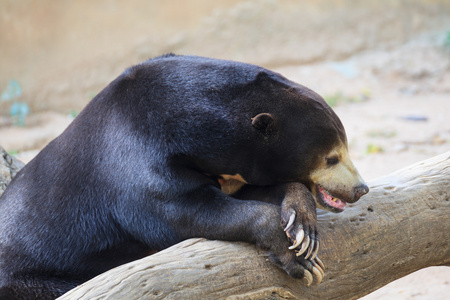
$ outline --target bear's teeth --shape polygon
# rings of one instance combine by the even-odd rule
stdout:
[[[333,203],[334,202],[337,202],[337,198],[332,198]]]

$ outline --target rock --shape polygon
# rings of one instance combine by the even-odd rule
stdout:
[[[1,146],[0,149],[0,196],[6,188],[6,187],[12,179],[17,173],[25,164],[11,156]]]

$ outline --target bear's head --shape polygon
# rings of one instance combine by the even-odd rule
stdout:
[[[275,102],[271,109],[257,114],[251,120],[253,129],[260,135],[261,142],[259,146],[261,153],[265,153],[263,165],[267,168],[263,171],[259,170],[260,174],[270,174],[271,178],[276,178],[280,182],[300,182],[308,186],[316,201],[318,207],[335,212],[340,212],[344,210],[347,203],[354,203],[362,196],[368,193],[369,189],[359,174],[349,157],[346,133],[340,120],[332,109],[321,96],[301,85],[282,79],[282,83],[278,80],[266,81],[266,87],[273,85],[268,90],[276,91],[268,101]],[[258,179],[264,181],[264,177]]]

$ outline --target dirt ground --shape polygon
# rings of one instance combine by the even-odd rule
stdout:
[[[198,0],[197,5],[206,4],[188,19],[183,12],[191,8],[187,6],[174,10],[154,0],[165,13],[172,13],[170,26],[151,31],[174,33],[167,42],[159,35],[144,35],[145,27],[138,16],[135,23],[130,11],[111,1],[98,1],[105,5],[86,8],[88,1],[80,1],[63,10],[67,16],[59,22],[73,21],[70,25],[60,26],[72,35],[44,29],[53,26],[38,7],[35,15],[25,17],[23,23],[15,23],[14,17],[25,12],[25,6],[11,7],[11,14],[0,15],[0,23],[9,24],[11,30],[0,36],[0,60],[0,93],[10,77],[20,79],[24,86],[24,98],[28,99],[32,112],[27,118],[25,127],[11,126],[7,111],[9,103],[0,101],[0,145],[25,162],[29,161],[49,142],[63,131],[88,100],[126,67],[146,57],[171,51],[235,59],[265,65],[293,80],[315,90],[331,103],[346,128],[351,156],[363,177],[368,181],[419,161],[450,150],[450,22],[439,23],[442,13],[450,10],[440,1],[412,1],[408,8],[413,14],[401,17],[395,14],[396,10],[403,11],[402,7],[391,7],[391,15],[367,12],[382,12],[383,1],[367,1],[369,7],[349,6],[353,1],[318,1],[316,6],[313,1],[304,1],[307,13],[302,20],[313,26],[294,33],[291,24],[295,18],[295,1],[220,1],[217,7]],[[361,299],[447,299],[450,292],[450,267],[433,267],[416,272],[390,284]],[[88,34],[90,21],[102,14],[112,13],[123,12],[120,31],[112,17],[103,26],[116,29],[114,40],[124,40],[108,53],[110,41],[101,35]],[[13,40],[11,32],[33,32],[40,23],[45,36],[40,38]],[[272,27],[266,27],[269,11],[281,21],[272,26],[284,29],[284,34],[272,34]],[[72,42],[84,38],[100,48],[97,52]],[[292,35],[307,36],[307,42],[294,45]],[[261,31],[249,31],[246,26],[254,19],[262,20],[255,25]],[[259,40],[267,37],[263,34],[274,36],[274,43],[264,46]],[[168,21],[154,12],[155,19],[151,25],[156,26]],[[132,27],[137,37],[132,42],[123,24]],[[69,14],[71,10],[74,14],[87,12],[83,22]],[[63,11],[59,5],[46,3],[56,12]],[[366,18],[377,24],[369,27],[361,21]],[[311,32],[322,32],[313,44]],[[232,39],[244,30],[247,38]],[[51,50],[43,44],[57,40]],[[334,23],[330,26],[321,26],[325,21]],[[211,39],[207,47],[201,39]],[[357,26],[346,25],[342,18]],[[326,13],[333,8],[333,14]]]

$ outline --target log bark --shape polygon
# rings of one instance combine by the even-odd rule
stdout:
[[[199,239],[188,240],[146,258],[126,264],[102,274],[65,294],[58,299],[271,299],[357,299],[400,277],[429,266],[450,265],[450,152],[441,155],[398,171],[370,183],[371,192],[356,203],[351,205],[341,214],[319,212],[319,226],[321,241],[319,256],[326,265],[325,278],[320,285],[305,287],[301,281],[291,278],[269,261],[266,253],[249,244]]]

